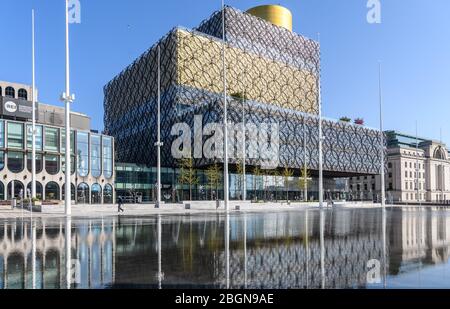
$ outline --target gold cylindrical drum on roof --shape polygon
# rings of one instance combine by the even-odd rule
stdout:
[[[263,5],[248,9],[247,13],[263,19],[273,24],[285,28],[292,32],[292,18],[293,20],[292,14],[287,8],[277,5]]]

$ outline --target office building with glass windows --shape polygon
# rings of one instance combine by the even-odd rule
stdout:
[[[30,100],[32,96],[32,90],[29,86],[4,82],[0,83],[0,201],[10,200],[14,197],[27,197],[31,190],[32,170],[32,104]],[[90,119],[87,115],[71,112],[71,145],[72,200],[80,204],[106,204],[114,202],[114,142],[113,138],[90,130]],[[65,125],[64,108],[37,103],[36,120],[36,168],[37,178],[36,189],[37,197],[42,200],[56,202],[64,200],[65,188]]]

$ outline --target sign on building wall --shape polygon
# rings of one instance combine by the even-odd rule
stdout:
[[[5,97],[1,97],[1,107],[0,111],[1,115],[19,118],[24,119],[32,119],[32,102],[30,101],[16,99]],[[36,103],[36,118],[38,114],[38,107],[38,103]]]

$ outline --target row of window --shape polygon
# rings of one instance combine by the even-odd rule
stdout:
[[[361,191],[361,186],[362,185],[358,184],[356,186],[356,191]],[[376,190],[376,185],[374,184],[371,185],[371,190],[374,191]],[[364,191],[368,191],[368,184],[364,184]],[[353,191],[353,185],[350,185],[350,191]]]
[[[9,86],[5,88],[5,97],[16,98],[16,92],[14,88]],[[22,88],[18,90],[18,99],[28,100],[28,92],[24,89]],[[0,88],[0,96],[3,96],[3,93],[1,85]]]
[[[405,201],[417,201],[419,196],[419,200],[424,200],[424,195],[422,194],[417,195],[417,193],[413,194],[413,193],[410,194],[406,193],[405,196]]]
[[[405,162],[405,168],[408,168],[408,165],[411,170],[412,169],[414,165],[414,169],[417,169],[417,163],[414,163],[414,164],[411,162],[409,162],[409,165],[408,162]],[[419,169],[423,169],[425,168],[425,164],[420,164],[419,162],[418,167]]]
[[[110,204],[114,203],[113,198],[113,185],[107,184],[103,187],[99,184],[94,184],[90,187],[85,182],[78,185],[75,191],[75,184],[71,184],[71,192],[72,200],[76,200],[80,204],[101,204],[103,194],[103,204]],[[65,200],[65,185],[60,186],[55,182],[50,182],[45,185],[45,191],[43,191],[43,187],[40,182],[36,182],[36,195],[38,199],[50,201],[51,200]],[[26,193],[24,190],[24,184],[19,181],[12,181],[8,184],[6,197],[3,183],[0,182],[0,200],[11,199],[13,196],[19,200],[27,195],[31,190],[31,181],[27,186]],[[12,189],[14,184],[14,191]]]
[[[57,155],[48,154],[44,156],[41,154],[36,154],[36,172],[37,174],[41,173],[44,169],[44,162],[45,164],[45,170],[48,174],[52,175],[56,175],[60,172],[60,168],[62,165],[62,170],[65,174],[65,156],[61,157]],[[0,171],[2,171],[6,165],[10,172],[17,173],[21,173],[25,168],[25,164],[24,159],[25,153],[21,152],[7,152],[7,160],[5,160],[5,152],[0,150]],[[27,158],[27,168],[28,172],[32,173],[32,164],[31,155],[32,154],[28,153]],[[71,174],[75,174],[75,167],[74,160],[76,157],[72,156]],[[7,164],[4,162],[7,161]]]
[[[423,153],[417,152],[405,151],[407,150],[403,151],[403,154],[405,155],[414,156],[423,157],[426,155]]]
[[[405,182],[405,190],[417,190],[417,185],[415,183],[411,182]],[[421,183],[419,183],[419,190],[425,189],[425,184]]]
[[[102,175],[102,170],[105,177],[109,179],[113,176],[113,142],[111,137],[98,135],[80,131],[71,131],[71,144],[72,166],[76,164],[78,175],[82,177],[87,177],[90,171],[93,177],[97,178]],[[65,129],[61,128],[45,127],[38,125],[35,131],[35,148],[38,153],[43,152],[50,153],[50,155],[46,155],[45,160],[53,161],[54,166],[57,162],[58,164],[55,168],[59,171],[59,154],[65,154]],[[5,122],[0,119],[0,148],[4,148],[30,151],[32,148],[32,126],[28,123],[25,127],[23,123],[17,122],[7,122],[5,127]],[[18,156],[18,160],[22,159],[23,165],[23,156],[13,151],[12,154]],[[42,161],[42,154],[38,154],[37,159]],[[64,168],[64,157],[61,162]],[[21,169],[19,164],[15,169]],[[5,129],[7,130],[5,140]],[[49,166],[53,163],[49,161]],[[72,169],[72,174],[76,171]]]
[[[406,171],[405,172],[405,178],[415,178],[413,179],[417,178],[421,179],[421,178],[425,179],[425,172],[421,173],[420,171],[419,173],[415,172],[413,173],[411,170],[410,172]]]

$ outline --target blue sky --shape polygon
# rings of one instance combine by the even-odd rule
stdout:
[[[439,140],[439,131],[442,126],[444,141],[450,144],[450,55],[450,0],[380,0],[382,5],[382,24],[367,24],[367,0],[279,0],[275,3],[287,6],[294,14],[294,32],[314,38],[320,33],[322,48],[322,76],[324,115],[331,118],[344,116],[365,118],[367,126],[378,127],[378,60],[383,62],[385,110],[385,129],[394,129],[415,134],[415,120],[419,120],[419,135]],[[92,115],[93,129],[103,129],[103,86],[119,72],[174,26],[194,27],[220,7],[220,0],[170,0],[160,1],[138,0],[82,0],[82,25],[71,25],[71,84],[77,99],[73,107],[77,111]],[[40,92],[39,100],[47,103],[60,105],[58,98],[64,87],[64,0],[1,0],[3,14],[0,20],[0,28],[3,35],[3,43],[0,49],[0,80],[31,83],[31,8],[36,8],[37,84]],[[261,0],[227,0],[226,4],[245,10],[253,6],[269,3]]]

